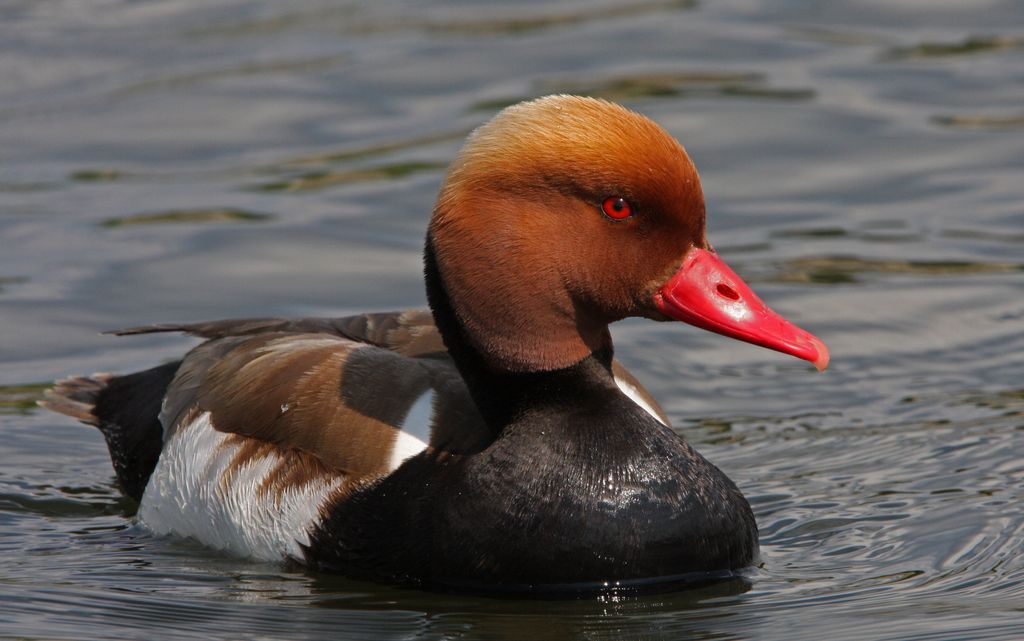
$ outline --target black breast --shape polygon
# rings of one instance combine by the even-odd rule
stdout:
[[[747,501],[729,479],[679,437],[615,390],[601,399],[553,407],[543,403],[506,427],[492,447],[465,459],[428,451],[413,459],[389,477],[340,503],[312,539],[311,561],[325,568],[367,578],[449,586],[485,586],[490,590],[558,590],[566,586],[596,586],[619,583],[632,584],[674,580],[683,575],[734,571],[751,565],[757,554],[757,527]]]
[[[624,398],[616,397],[611,405],[594,409],[591,414],[531,421],[529,429],[510,428],[501,442],[469,463],[462,491],[445,499],[439,519],[445,539],[458,545],[439,546],[435,553],[443,559],[451,579],[482,575],[485,581],[536,584],[586,583],[643,580],[695,572],[738,569],[751,564],[757,549],[757,530],[749,505],[732,482],[679,437]]]

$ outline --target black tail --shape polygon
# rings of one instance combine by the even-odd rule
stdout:
[[[136,500],[140,500],[149,478],[156,465],[162,449],[163,431],[159,418],[162,401],[182,361],[177,361],[140,372],[116,377],[109,374],[96,374],[91,377],[75,377],[58,381],[54,388],[46,392],[46,398],[39,403],[44,407],[98,427],[105,437],[119,483],[124,493]]]

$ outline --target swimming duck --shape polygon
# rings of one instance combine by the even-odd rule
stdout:
[[[104,374],[60,380],[42,404],[101,429],[122,490],[139,502],[137,519],[155,533],[188,537],[234,554],[266,560],[287,560],[360,578],[430,587],[541,592],[655,585],[693,576],[724,576],[752,565],[758,556],[758,531],[751,508],[734,483],[672,430],[662,408],[614,357],[608,324],[626,317],[675,320],[793,355],[824,369],[830,356],[823,342],[770,310],[712,249],[705,236],[705,205],[697,171],[681,145],[650,119],[608,101],[559,94],[511,106],[472,133],[446,175],[426,236],[424,269],[429,309],[336,318],[231,320],[134,328],[115,333],[184,332],[205,340],[180,360],[123,376]]]

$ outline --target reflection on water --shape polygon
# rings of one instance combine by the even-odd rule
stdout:
[[[0,415],[7,413],[22,413],[27,414],[36,409],[36,401],[41,400],[44,391],[52,385],[49,381],[44,383],[6,385],[0,386]]]
[[[1024,597],[1024,390],[1024,221],[1022,84],[1024,5],[895,2],[745,3],[625,0],[500,3],[311,2],[39,3],[25,0],[0,7],[0,552],[0,636],[33,638],[556,639],[1019,639]],[[834,365],[820,377],[799,362],[677,325],[630,321],[613,328],[619,355],[663,403],[681,432],[737,482],[754,506],[761,530],[763,564],[746,579],[678,593],[571,601],[529,601],[419,592],[226,558],[192,543],[154,538],[129,520],[136,506],[119,495],[99,432],[35,409],[47,381],[67,374],[138,369],[176,356],[194,342],[178,336],[108,337],[98,331],[153,322],[254,315],[326,315],[424,305],[420,258],[423,230],[445,167],[468,132],[505,104],[555,91],[616,99],[650,115],[683,141],[700,168],[708,201],[709,238],[770,303],[829,342]]]
[[[932,118],[932,122],[943,127],[954,128],[979,129],[1017,129],[1024,128],[1024,114],[1015,114],[1011,115],[937,115]]]
[[[118,227],[134,225],[173,224],[188,223],[225,222],[241,221],[256,222],[269,220],[272,216],[268,214],[234,209],[192,209],[134,214],[103,220],[102,225],[106,227]]]
[[[802,88],[773,87],[768,85],[763,75],[750,72],[694,72],[675,73],[648,73],[599,79],[593,81],[563,80],[548,80],[536,83],[535,90],[527,95],[484,100],[475,103],[470,107],[471,111],[492,112],[521,101],[545,95],[564,93],[593,96],[615,101],[624,101],[651,98],[678,98],[703,99],[732,97],[746,99],[754,98],[786,101],[812,99],[815,95],[814,89]]]
[[[1024,272],[1024,264],[938,260],[932,261],[871,260],[848,256],[836,256],[834,257],[812,257],[790,260],[781,265],[776,275],[770,279],[782,282],[803,282],[825,284],[838,284],[858,282],[858,275],[873,273],[925,275],[963,275]]]
[[[495,3],[485,3],[468,12],[460,3],[420,6],[395,3],[366,5],[359,3],[336,3],[311,9],[305,8],[268,17],[239,18],[190,32],[190,37],[220,37],[270,34],[303,28],[336,34],[350,34],[379,36],[398,31],[409,31],[448,35],[486,36],[503,35],[517,36],[562,27],[569,27],[593,21],[605,21],[688,9],[697,5],[696,0],[639,0],[628,3],[602,2],[584,2],[580,0],[571,0],[553,4],[531,3],[514,11]]]
[[[925,42],[909,47],[893,49],[888,56],[893,59],[908,59],[931,58],[971,55],[1009,50],[1024,49],[1024,37],[1000,36],[972,36],[962,40],[953,42]]]
[[[434,162],[411,161],[406,162],[374,166],[365,168],[337,171],[315,171],[302,173],[284,180],[266,183],[259,185],[258,190],[273,192],[278,191],[300,191],[322,189],[351,183],[402,178],[417,172],[429,170],[441,171],[448,163]]]
[[[319,164],[326,164],[375,157],[390,153],[408,150],[440,142],[462,141],[471,131],[466,129],[453,132],[445,132],[432,135],[411,137],[411,138],[366,146],[358,146],[339,151],[296,157],[280,163],[281,168],[298,165]]]

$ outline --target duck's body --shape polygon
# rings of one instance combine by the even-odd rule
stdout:
[[[757,555],[757,528],[749,506],[735,485],[672,430],[656,401],[613,358],[607,323],[628,315],[674,318],[800,356],[823,366],[828,356],[821,342],[774,315],[706,247],[699,182],[681,147],[648,120],[606,102],[554,96],[509,109],[473,135],[445,183],[428,236],[425,273],[431,310],[335,319],[253,320],[145,327],[125,332],[184,331],[208,339],[180,361],[129,376],[68,379],[51,392],[49,407],[99,426],[106,436],[120,483],[140,503],[139,519],[157,533],[187,536],[236,554],[270,560],[291,559],[315,567],[378,580],[501,590],[536,590],[677,580],[680,575],[734,571],[750,565]],[[621,155],[632,145],[647,155],[609,168],[601,157]]]

